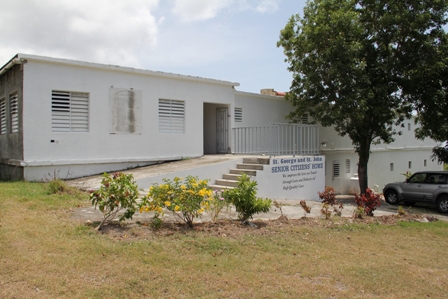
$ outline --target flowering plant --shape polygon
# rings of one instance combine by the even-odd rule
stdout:
[[[112,176],[104,172],[100,189],[95,191],[90,191],[90,199],[95,208],[98,206],[99,210],[104,214],[103,220],[99,224],[96,229],[100,230],[103,224],[115,218],[120,211],[125,210],[123,214],[119,217],[119,221],[132,218],[136,210],[137,202],[139,195],[138,187],[134,179],[132,174],[125,174],[120,172],[116,172]]]
[[[200,180],[196,177],[191,176],[187,176],[182,183],[182,178],[176,177],[172,180],[164,179],[164,184],[159,185],[155,184],[151,186],[147,195],[142,198],[142,201],[139,207],[141,212],[145,212],[154,211],[156,219],[157,218],[164,213],[164,209],[171,211],[174,215],[186,223],[189,227],[193,227],[193,223],[194,219],[200,217],[205,210],[210,208],[210,202],[212,199],[212,192],[208,185],[208,180]]]
[[[406,177],[406,179],[410,178],[412,176],[412,172],[408,170],[404,173],[400,173]]]
[[[224,208],[229,206],[229,202],[223,197],[224,195],[224,191],[223,190],[217,191],[219,190],[214,190],[212,199],[209,204],[210,208],[210,213],[213,221],[217,220],[219,214]]]

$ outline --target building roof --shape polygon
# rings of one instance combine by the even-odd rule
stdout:
[[[61,64],[73,66],[107,70],[114,71],[161,77],[175,79],[208,83],[230,86],[234,87],[241,85],[237,82],[234,82],[200,77],[194,76],[177,74],[165,72],[147,70],[121,66],[104,64],[87,62],[67,59],[56,58],[34,55],[18,53],[8,62],[0,68],[0,76],[14,65],[24,63],[28,61],[39,61],[48,63]]]

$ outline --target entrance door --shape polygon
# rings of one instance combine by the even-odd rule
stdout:
[[[216,128],[217,128],[217,132],[216,136],[217,140],[217,153],[220,154],[224,154],[228,152],[228,109],[226,108],[217,108],[217,118],[216,116],[217,121]]]

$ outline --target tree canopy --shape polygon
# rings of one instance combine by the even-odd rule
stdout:
[[[307,2],[302,18],[297,14],[292,16],[280,34],[280,39],[277,45],[283,47],[293,79],[290,90],[286,97],[296,108],[288,117],[292,122],[307,113],[323,126],[333,126],[341,136],[349,135],[359,156],[358,171],[360,188],[363,193],[368,186],[367,168],[372,142],[381,140],[385,143],[391,143],[395,134],[394,125],[399,125],[405,118],[410,118],[417,102],[427,99],[432,95],[427,92],[441,92],[437,86],[432,90],[424,86],[420,79],[428,69],[432,70],[432,78],[436,79],[436,66],[439,62],[441,45],[445,44],[445,34],[442,26],[447,22],[447,0],[315,0]]]

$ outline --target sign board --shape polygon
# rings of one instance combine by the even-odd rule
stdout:
[[[270,159],[270,165],[264,166],[264,171],[259,171],[254,179],[258,182],[258,196],[274,199],[309,200],[320,201],[317,193],[325,190],[325,156],[282,156]]]

